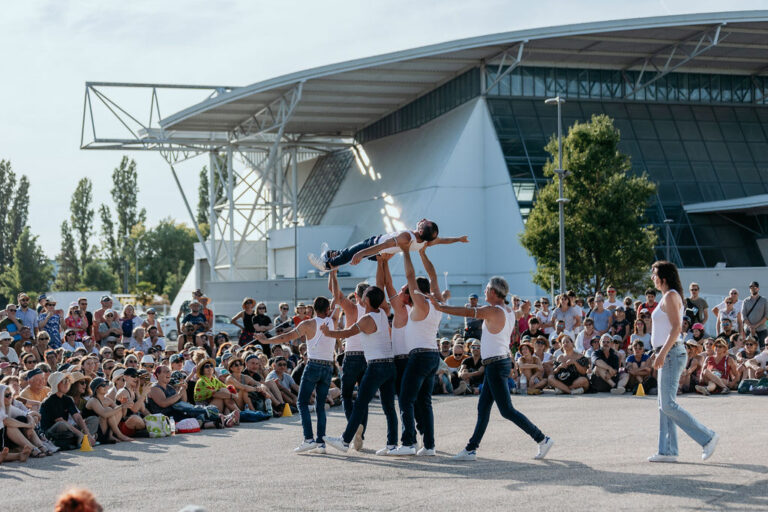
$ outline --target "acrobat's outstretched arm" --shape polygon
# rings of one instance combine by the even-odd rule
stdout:
[[[469,241],[467,235],[457,237],[447,237],[443,238],[439,237],[427,243],[426,246],[441,245],[445,244],[462,243],[468,243]]]
[[[430,288],[432,293],[438,301],[442,302],[444,299],[439,286],[439,282],[434,265],[432,263],[426,255],[426,246],[419,251],[422,263],[427,273],[430,283]]]

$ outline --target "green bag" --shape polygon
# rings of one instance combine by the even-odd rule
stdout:
[[[158,438],[170,436],[172,434],[172,430],[170,420],[168,417],[162,414],[154,414],[150,415],[147,415],[144,419],[147,430],[150,438]]]

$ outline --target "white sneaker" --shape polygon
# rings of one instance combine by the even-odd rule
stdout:
[[[539,460],[545,458],[548,452],[551,448],[555,442],[551,438],[547,436],[542,442],[538,443],[538,452],[534,459]]]
[[[618,386],[620,387],[612,388],[610,391],[611,394],[620,395],[624,394],[626,390],[624,387]]]
[[[319,454],[326,454],[326,445],[324,444],[317,444],[316,442],[316,447],[312,452],[312,453]]]
[[[353,447],[356,451],[361,451],[363,447],[364,440],[363,439],[363,432],[364,428],[362,424],[357,427],[357,429],[352,443]]]
[[[717,443],[719,439],[719,434],[715,433],[710,441],[703,447],[702,456],[702,460],[704,461],[711,457],[715,450]]]
[[[390,455],[401,456],[410,456],[416,454],[416,450],[415,446],[400,446],[390,451]]]
[[[430,449],[428,449],[424,447],[423,447],[417,451],[416,455],[419,456],[436,456],[436,452],[434,448]]]
[[[308,253],[308,259],[311,265],[313,266],[322,273],[329,272],[325,265],[322,259],[317,256],[313,253]]]
[[[579,395],[584,393],[584,388],[579,387],[579,388],[572,389],[570,393],[572,395]]]
[[[554,394],[556,395],[563,394],[563,391],[561,389],[557,388],[554,389]]]
[[[336,449],[340,451],[345,453],[348,451],[349,445],[343,441],[342,437],[336,437],[324,436],[323,439],[327,444]]]
[[[304,440],[299,446],[294,449],[294,453],[301,453],[316,449],[318,444],[313,440]]]
[[[60,451],[60,448],[50,441],[46,441],[44,444],[49,451],[53,453]]]
[[[392,454],[390,453],[397,447],[394,445],[387,445],[387,446],[383,448],[376,451],[376,455],[379,456],[384,456]]]
[[[462,450],[451,458],[451,460],[460,461],[476,461],[476,451],[467,451],[466,449],[462,449]]]
[[[648,462],[671,463],[677,462],[677,456],[671,455],[662,455],[657,453],[647,458]]]

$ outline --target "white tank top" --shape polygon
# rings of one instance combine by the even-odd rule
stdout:
[[[394,357],[388,319],[386,313],[382,308],[378,311],[365,314],[373,319],[376,325],[376,331],[372,334],[360,333],[362,341],[363,349],[367,361],[390,358]]]
[[[417,348],[424,349],[432,349],[437,350],[437,335],[440,322],[442,318],[442,313],[436,310],[430,302],[426,302],[430,310],[424,320],[418,321],[413,320],[410,316],[406,325],[406,346],[409,352]]]
[[[503,328],[497,333],[491,333],[487,327],[488,322],[483,322],[482,326],[481,343],[481,359],[487,359],[493,357],[510,355],[509,345],[515,321],[514,312],[510,312],[500,305],[494,306],[501,309],[505,317],[505,323]]]
[[[666,300],[670,293],[679,293],[675,290],[669,290],[663,297],[659,304],[653,311],[651,315],[652,322],[651,341],[652,348],[658,348],[663,347],[667,340],[672,329],[672,326],[668,314],[661,310],[661,303]],[[684,312],[684,304],[681,297],[680,318],[682,319]]]
[[[320,325],[327,325],[332,331],[334,327],[332,318],[330,316],[325,318],[314,318],[316,326],[316,332],[314,337],[306,342],[307,348],[307,354],[310,359],[314,359],[326,361],[334,361],[334,351],[336,343],[335,339],[324,335],[320,329]]]
[[[363,352],[362,340],[362,334],[357,334],[357,335],[347,338],[345,346],[345,352]],[[365,308],[356,303],[357,313],[357,322],[366,314]],[[344,326],[347,328],[351,327],[351,325]]]
[[[409,251],[416,252],[423,248],[426,243],[425,241],[417,242],[414,234],[410,231],[398,231],[379,236],[378,243],[382,243],[388,240],[393,239],[403,233],[407,233],[410,237]],[[381,254],[396,254],[402,251],[397,245],[394,247],[384,249],[379,252]]]

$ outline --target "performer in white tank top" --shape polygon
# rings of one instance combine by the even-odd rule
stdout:
[[[707,460],[714,452],[719,436],[699,422],[676,402],[677,390],[681,375],[686,366],[687,356],[680,339],[684,309],[681,293],[682,287],[677,269],[673,263],[665,261],[656,261],[652,267],[652,279],[655,287],[662,292],[662,298],[652,314],[651,342],[655,356],[653,366],[658,372],[658,385],[657,389],[660,415],[660,427],[658,452],[648,458],[649,462],[676,462],[678,455],[677,435],[676,430],[678,426],[703,447],[702,460]]]
[[[304,440],[293,452],[298,453],[310,451],[325,453],[325,444],[323,440],[326,428],[325,402],[330,386],[335,361],[334,354],[336,339],[325,335],[322,330],[334,327],[329,298],[317,297],[314,301],[313,306],[317,316],[303,321],[293,329],[280,335],[268,339],[262,333],[255,336],[260,343],[279,344],[304,337],[307,341],[307,354],[309,358],[300,382],[297,404],[301,417]],[[317,439],[313,434],[310,410],[310,403],[313,391],[315,393],[317,422]],[[335,278],[335,271],[330,274]]]
[[[481,354],[484,370],[484,379],[478,403],[478,416],[474,432],[465,448],[454,457],[455,460],[476,460],[476,453],[488,424],[492,406],[495,402],[503,417],[513,422],[539,444],[536,459],[544,458],[553,444],[551,438],[547,437],[525,416],[512,406],[508,381],[512,367],[512,362],[509,345],[516,318],[515,312],[508,308],[504,302],[509,290],[506,280],[501,277],[492,277],[485,289],[485,300],[490,305],[482,307],[452,307],[439,302],[435,297],[431,300],[437,310],[452,315],[482,319]]]
[[[360,385],[353,409],[344,432],[340,437],[324,437],[325,442],[345,453],[361,425],[363,416],[367,413],[368,406],[378,390],[381,397],[382,407],[387,420],[387,446],[376,453],[380,455],[387,455],[396,447],[398,430],[397,415],[394,404],[395,390],[395,370],[389,324],[386,312],[380,307],[384,300],[384,291],[376,286],[371,286],[366,289],[362,302],[365,307],[365,315],[349,328],[339,331],[333,331],[322,325],[323,334],[336,338],[346,338],[358,334],[362,336],[362,345],[368,364]]]

